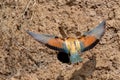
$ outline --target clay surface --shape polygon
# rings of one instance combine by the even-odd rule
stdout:
[[[120,80],[120,0],[0,0],[0,80]],[[62,60],[59,60],[59,56],[58,52],[55,51],[50,49],[34,40],[34,39],[25,32],[25,30],[29,30],[38,33],[44,33],[56,35],[60,37],[63,37],[60,33],[59,27],[62,27],[68,36],[72,36],[77,37],[81,36],[84,32],[94,28],[95,27],[103,20],[106,19],[106,31],[104,35],[98,44],[92,49],[83,53],[82,57],[84,61],[78,64],[71,64],[63,63],[66,59],[66,55],[62,56]]]

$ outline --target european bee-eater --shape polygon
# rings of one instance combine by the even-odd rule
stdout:
[[[84,52],[86,50],[90,49],[93,45],[95,42],[100,40],[105,31],[105,21],[102,22],[95,28],[89,31],[84,33],[81,37],[77,38],[68,37],[66,38],[61,38],[56,36],[45,34],[38,34],[28,31],[26,32],[30,35],[36,40],[44,44],[50,48],[56,50],[64,52],[67,54],[68,54],[70,61],[70,63],[77,63],[82,61],[82,58],[80,57],[80,53]]]

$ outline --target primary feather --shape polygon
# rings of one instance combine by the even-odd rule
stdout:
[[[102,21],[97,27],[85,33],[84,35],[89,36],[93,36],[98,39],[100,39],[104,33],[105,31],[105,21]]]
[[[36,40],[42,43],[47,44],[50,39],[54,39],[56,36],[45,34],[37,34],[33,32],[27,31],[26,32],[30,35]]]

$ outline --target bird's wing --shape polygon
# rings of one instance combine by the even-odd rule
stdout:
[[[84,33],[83,36],[82,36],[79,38],[77,39],[79,39],[82,50],[83,51],[85,51],[94,47],[99,41],[103,35],[105,31],[105,23],[107,22],[103,21],[97,26],[97,27],[89,31]]]
[[[33,32],[27,31],[26,32],[30,35],[36,40],[39,42],[43,43],[44,44],[50,48],[56,50],[60,51],[63,50],[63,43],[64,41],[60,38],[57,37],[57,36],[45,34],[38,34]]]

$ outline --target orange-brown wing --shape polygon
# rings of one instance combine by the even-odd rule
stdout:
[[[85,36],[87,37],[82,37],[78,40],[84,44],[84,47],[87,47],[93,44],[97,39],[93,36]]]
[[[50,48],[56,50],[63,51],[63,45],[64,41],[60,38],[51,38],[53,39],[49,39],[48,43],[46,45]]]
[[[93,48],[99,41],[99,39],[98,39],[93,36],[87,36],[79,38],[78,38],[80,42],[81,50],[82,52]]]
[[[103,35],[105,31],[105,21],[104,21],[100,23],[97,27],[92,30],[89,31],[85,33],[82,37],[78,38],[80,42],[81,48],[84,50],[82,51],[87,50],[93,48],[99,41],[100,39]]]
[[[37,34],[33,32],[27,31],[26,32],[30,35],[36,40],[39,42],[43,43],[44,44],[50,48],[52,49],[59,50],[59,51],[63,50],[63,43],[64,41],[62,39],[52,35],[44,34]]]

